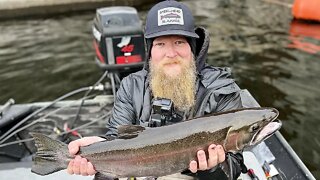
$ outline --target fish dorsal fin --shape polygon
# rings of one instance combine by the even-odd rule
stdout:
[[[138,136],[139,133],[145,130],[145,127],[144,127],[137,125],[121,125],[117,127],[118,131],[118,138],[123,139],[130,139]]]

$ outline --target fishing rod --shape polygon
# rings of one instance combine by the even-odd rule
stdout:
[[[75,101],[71,103],[64,106],[60,107],[57,109],[51,112],[50,112],[44,116],[39,119],[36,120],[12,132],[11,134],[7,135],[6,139],[4,139],[4,141],[23,130],[37,123],[42,122],[46,122],[42,120],[46,119],[45,118],[51,115],[56,113],[61,110],[67,107],[69,107],[73,105],[74,104],[75,104],[81,100],[90,98],[93,96],[90,96],[83,98]]]
[[[73,128],[74,124],[75,124],[79,117],[80,112],[85,100],[85,96],[86,97],[91,93],[93,89],[89,89],[84,95],[82,99],[81,103],[79,107],[75,117],[73,121],[71,123],[71,128]],[[93,86],[94,87],[98,86],[105,77],[107,76],[108,72],[109,71],[105,71],[103,74]]]
[[[99,121],[109,116],[110,116],[111,112],[109,112],[105,114],[92,121],[89,122],[75,128],[71,129],[67,132],[60,133],[59,135],[64,135],[72,131],[76,131],[87,127],[94,123]],[[0,148],[11,145],[15,144],[22,143],[26,142],[31,141],[34,139],[32,138],[28,138],[28,139],[13,141],[8,143],[2,144],[0,144]]]
[[[73,128],[73,126],[78,118],[82,107],[87,96],[94,90],[98,90],[102,91],[104,90],[104,86],[100,84],[103,79],[105,78],[108,73],[108,71],[105,71],[103,74],[93,86],[86,87],[75,90],[64,95],[58,98],[51,103],[39,109],[28,116],[18,123],[13,127],[10,129],[0,137],[0,144],[4,143],[8,138],[12,137],[15,133],[10,133],[13,131],[21,125],[33,117],[40,112],[48,108],[57,102],[58,102],[68,97],[81,92],[83,91],[87,91],[86,92],[84,96],[81,100],[82,100],[78,110],[75,118],[71,124],[72,125],[71,128]]]
[[[54,104],[66,98],[81,92],[90,90],[91,89],[96,90],[100,90],[98,91],[104,90],[104,86],[102,85],[100,85],[98,86],[93,87],[95,86],[84,87],[70,92],[56,99],[52,102],[45,106],[37,110],[22,120],[10,129],[0,137],[0,144],[4,143],[8,138],[11,138],[7,135],[9,134],[16,129],[21,125],[39,113],[46,109],[50,107]]]
[[[11,106],[12,105],[15,103],[14,99],[10,98],[0,109],[0,119],[1,119],[5,111],[7,111]]]
[[[79,118],[80,112],[85,100],[85,96],[86,98],[92,91],[93,90],[88,90],[84,95],[81,102],[75,117],[71,123],[70,122],[71,126],[70,124],[71,129],[73,128]],[[106,70],[103,74],[93,86],[94,87],[101,83],[102,80],[108,75],[108,71]],[[67,134],[66,132],[64,138],[63,136],[63,141],[65,141],[67,137],[72,131],[67,131]]]
[[[109,116],[110,116],[111,112],[110,110],[109,112],[103,115],[95,120],[84,124],[72,129],[65,132],[58,134],[60,135],[64,135],[70,132],[79,130],[80,129],[84,128],[92,124],[105,118]]]

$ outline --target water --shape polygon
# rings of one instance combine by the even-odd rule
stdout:
[[[271,106],[279,109],[283,127],[280,131],[316,178],[320,178],[320,124],[319,109],[317,105],[320,100],[320,82],[317,77],[320,73],[320,34],[320,25],[305,26],[299,22],[292,21],[290,9],[286,7],[255,0],[214,1],[198,0],[199,1],[184,0],[185,3],[191,7],[198,25],[206,27],[210,32],[211,43],[209,51],[208,63],[218,66],[230,66],[233,70],[234,76],[241,88],[248,89],[262,106]],[[94,61],[94,52],[92,45],[91,27],[94,12],[81,13],[77,15],[68,15],[39,19],[13,20],[0,22],[0,105],[11,97],[15,99],[17,103],[23,103],[52,100],[61,95],[78,88],[91,85],[97,80],[102,73]],[[148,6],[138,8],[143,21]],[[302,28],[304,32],[295,32],[298,28]],[[306,33],[307,29],[312,32]]]
[[[0,61],[1,65],[0,72],[0,81],[1,95],[0,102],[4,103],[7,99],[11,97],[15,99],[17,103],[51,100],[65,93],[80,87],[91,85],[97,80],[100,75],[96,65],[93,60],[94,52],[92,48],[91,27],[93,13],[76,16],[59,17],[44,19],[38,19],[10,21],[0,23]]]

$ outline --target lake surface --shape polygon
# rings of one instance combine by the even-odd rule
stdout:
[[[194,13],[198,25],[209,29],[211,40],[208,59],[209,64],[217,66],[228,66],[232,68],[234,76],[241,88],[248,89],[262,106],[269,106],[277,108],[280,112],[280,119],[284,121],[281,132],[296,152],[316,178],[320,178],[320,110],[318,104],[320,100],[320,83],[319,79],[320,71],[320,24],[306,24],[292,20],[290,8],[255,0],[219,1],[197,0],[199,1],[184,0]],[[0,104],[4,104],[9,98],[14,98],[17,103],[28,103],[38,101],[49,101],[78,88],[94,84],[103,73],[94,62],[94,51],[92,45],[92,38],[91,27],[95,12],[80,12],[78,14],[20,20],[0,21]],[[146,11],[150,6],[138,7],[142,21],[144,20]]]

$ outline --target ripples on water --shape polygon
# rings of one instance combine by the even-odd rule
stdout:
[[[233,70],[234,76],[241,87],[249,90],[262,106],[272,106],[280,110],[280,117],[283,121],[282,133],[300,157],[316,177],[320,178],[320,139],[319,126],[320,119],[318,115],[320,111],[317,105],[320,100],[320,82],[318,78],[320,71],[320,41],[319,34],[306,34],[299,32],[293,32],[292,27],[302,27],[301,22],[292,22],[289,8],[260,1],[252,0],[207,1],[203,0],[195,1],[185,0],[194,13],[197,21],[197,25],[204,26],[210,31],[211,39],[211,45],[209,51],[209,63],[219,66],[230,66]],[[0,104],[4,103],[8,98],[13,97],[19,103],[51,100],[65,93],[75,89],[93,84],[102,73],[94,62],[94,52],[92,48],[91,26],[94,12],[73,16],[67,16],[43,19],[23,20],[0,22],[0,86]],[[141,11],[140,16],[144,19],[145,11]],[[314,25],[314,29],[319,30],[320,25]]]
[[[0,84],[1,92],[0,103],[11,97],[15,99],[18,103],[38,101],[51,100],[67,92],[83,86],[87,86],[93,83],[99,76],[99,72],[93,60],[94,52],[92,49],[91,26],[93,13],[84,15],[52,18],[48,19],[15,20],[0,23],[0,60],[1,64],[0,73]]]

